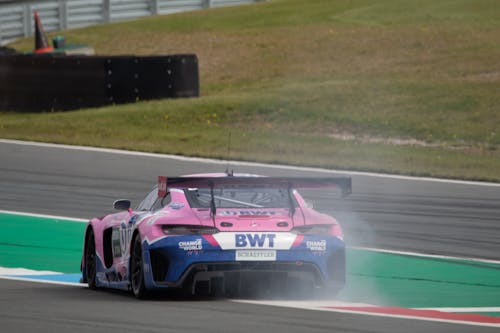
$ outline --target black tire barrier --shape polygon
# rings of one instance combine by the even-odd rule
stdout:
[[[19,54],[15,49],[7,47],[4,47],[0,46],[0,56],[5,55],[10,55]]]
[[[0,55],[0,110],[33,112],[42,111],[72,110],[81,108],[165,98],[194,97],[199,96],[199,80],[197,56],[192,54],[180,55],[154,56],[72,56],[53,54],[42,54],[38,55]]]

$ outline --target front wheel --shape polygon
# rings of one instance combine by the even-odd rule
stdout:
[[[135,296],[139,299],[146,298],[147,294],[147,290],[144,283],[144,278],[143,263],[141,237],[137,234],[135,238],[134,238],[130,264],[130,279],[132,291]]]

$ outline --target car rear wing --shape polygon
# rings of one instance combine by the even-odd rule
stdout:
[[[172,177],[158,176],[158,197],[164,197],[168,194],[168,187],[185,189],[190,188],[209,188],[211,197],[210,204],[210,213],[215,222],[216,208],[214,192],[214,188],[231,188],[247,186],[256,187],[260,186],[285,188],[288,192],[290,217],[293,217],[295,210],[292,191],[298,188],[339,188],[343,197],[351,194],[352,190],[351,177],[335,177],[321,178],[299,177],[240,177],[236,176],[218,177]]]
[[[290,189],[336,188],[340,189],[342,196],[345,197],[351,194],[352,190],[352,182],[350,177],[258,177],[240,177],[236,176],[218,177],[170,177],[158,176],[158,196],[162,197],[166,196],[168,187],[185,189],[188,188],[226,188],[248,186],[257,187],[261,186],[266,187],[277,187]]]

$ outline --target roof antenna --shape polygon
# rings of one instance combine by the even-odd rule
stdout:
[[[227,176],[228,176],[232,177],[234,174],[234,170],[229,171],[230,156],[231,142],[231,131],[229,131],[228,135],[227,152],[227,164],[225,172]]]

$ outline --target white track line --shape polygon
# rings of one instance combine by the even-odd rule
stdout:
[[[7,214],[18,215],[22,216],[37,217],[50,219],[65,220],[73,222],[87,222],[90,220],[84,219],[71,217],[59,216],[42,214],[30,213],[14,211],[0,210],[0,213]]]
[[[276,306],[297,308],[306,309],[327,307],[331,307],[335,306],[340,307],[377,307],[378,305],[363,303],[347,302],[335,300],[321,300],[317,301],[301,300],[293,301],[295,300],[266,300],[240,299],[236,299],[231,301],[239,303],[256,304],[262,304]]]
[[[459,313],[471,313],[492,312],[499,312],[500,314],[500,307],[455,307],[439,307],[435,308],[413,308],[416,310],[431,310],[444,312]]]
[[[0,276],[0,279],[10,280],[19,281],[32,282],[48,284],[54,284],[59,285],[72,286],[87,287],[87,284],[77,283],[58,281],[49,280],[43,279],[30,278],[26,278],[15,276]]]
[[[0,143],[39,147],[64,149],[97,152],[124,155],[143,157],[148,157],[164,159],[171,159],[181,161],[205,163],[221,165],[247,166],[299,171],[318,172],[332,174],[337,174],[354,175],[404,180],[422,181],[444,183],[467,185],[485,186],[492,187],[500,187],[500,183],[469,181],[445,179],[426,177],[415,177],[398,175],[353,171],[326,169],[322,168],[304,167],[284,165],[237,161],[225,160],[220,160],[204,158],[180,156],[176,155],[151,153],[104,148],[47,143],[24,141],[4,139],[0,139]]]
[[[60,272],[48,271],[42,271],[34,270],[23,268],[14,268],[0,267],[0,275],[45,275],[64,274]]]
[[[382,249],[366,247],[347,247],[355,250],[362,250],[382,253],[395,254],[407,256],[411,256],[428,258],[443,259],[450,260],[465,261],[469,261],[485,263],[494,264],[500,264],[500,260],[494,260],[477,258],[465,257],[459,257],[440,255],[428,254],[413,252],[401,251]]]
[[[14,268],[0,267],[0,279],[14,280],[19,281],[25,281],[32,282],[53,284],[75,286],[85,286],[85,284],[76,283],[50,280],[46,279],[40,279],[33,277],[28,278],[25,276],[50,275],[63,275],[63,273],[51,271],[40,271],[23,268]]]

